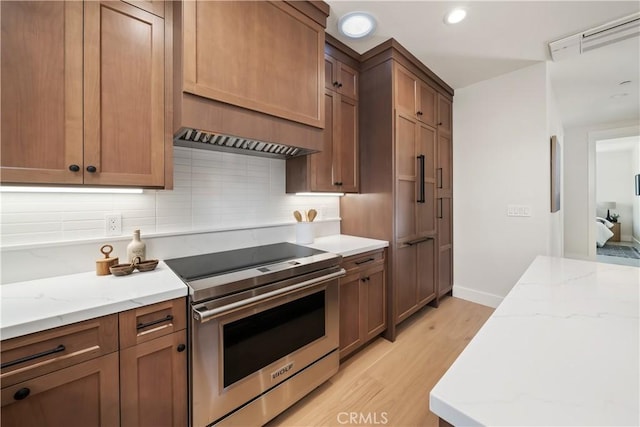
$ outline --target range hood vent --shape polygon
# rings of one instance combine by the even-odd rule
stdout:
[[[553,61],[559,61],[574,56],[602,47],[640,35],[640,13],[635,13],[630,15],[568,37],[549,43],[549,49]]]
[[[286,159],[303,155],[310,154],[315,151],[297,147],[249,139],[216,133],[209,133],[195,129],[185,128],[181,128],[174,137],[174,145],[179,146],[200,149],[204,149],[265,157]]]

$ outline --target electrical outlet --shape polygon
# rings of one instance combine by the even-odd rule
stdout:
[[[120,213],[114,213],[112,214],[106,214],[105,217],[106,228],[105,233],[106,231],[106,236],[118,236],[122,234],[122,218]]]

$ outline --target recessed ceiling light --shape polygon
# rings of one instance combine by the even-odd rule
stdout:
[[[352,38],[361,38],[373,33],[376,27],[376,22],[372,15],[366,12],[351,12],[341,17],[338,24],[339,30],[345,36]]]
[[[460,22],[465,19],[467,11],[463,8],[455,8],[449,12],[445,15],[444,22],[448,24],[455,24]]]

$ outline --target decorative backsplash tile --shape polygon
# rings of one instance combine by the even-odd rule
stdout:
[[[0,193],[0,245],[4,246],[100,238],[105,236],[105,214],[118,213],[122,214],[122,235],[130,235],[134,229],[140,229],[143,234],[206,230],[292,222],[292,210],[316,208],[320,219],[339,218],[339,198],[331,196],[321,197],[302,197],[285,194],[285,161],[236,154],[174,147],[174,190],[146,190],[141,194],[18,193]]]

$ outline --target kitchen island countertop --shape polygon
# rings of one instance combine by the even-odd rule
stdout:
[[[479,426],[500,425],[572,426],[640,425],[640,406],[639,311],[640,269],[634,267],[538,256],[481,329],[430,393],[430,410],[452,425]]]
[[[340,234],[338,235],[334,235],[316,238],[315,238],[313,243],[305,245],[312,248],[338,254],[345,257],[367,252],[388,247],[388,242],[381,240],[360,237]]]
[[[8,284],[0,286],[1,301],[0,306],[0,336],[3,340],[131,309],[188,295],[187,286],[161,260],[155,270],[148,272],[135,272],[127,276],[97,276],[95,272],[89,272]]]

